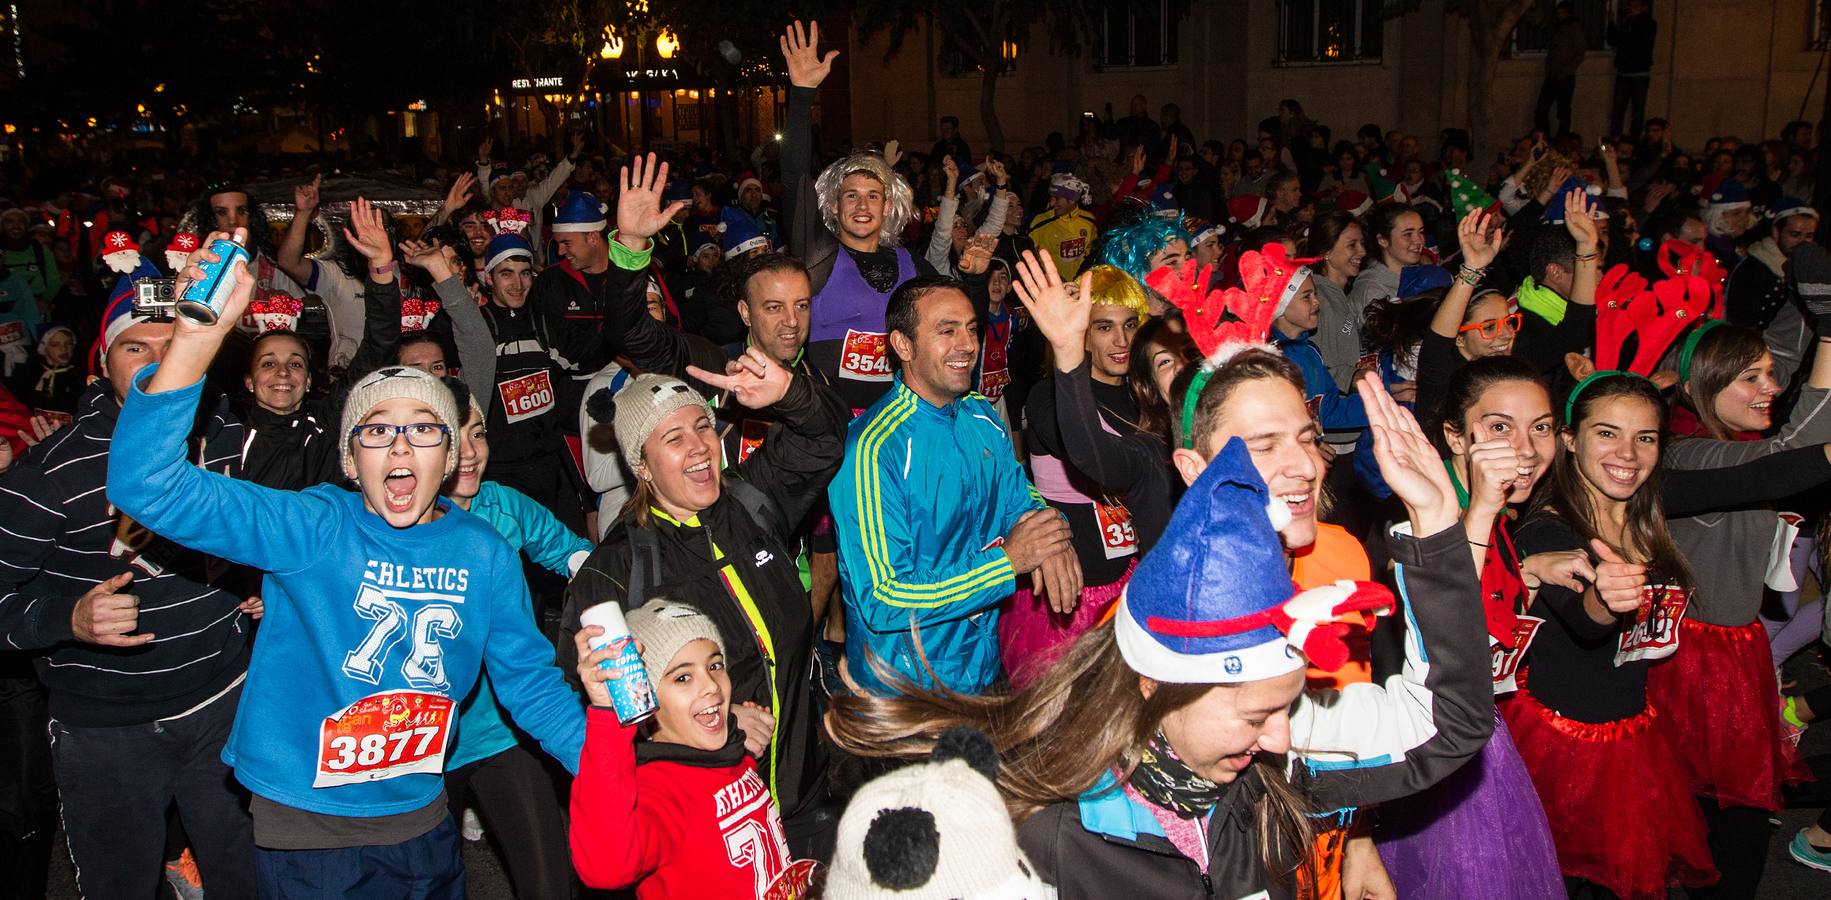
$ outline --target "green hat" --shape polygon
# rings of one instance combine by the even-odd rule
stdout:
[[[1445,177],[1450,193],[1450,198],[1456,217],[1460,220],[1472,211],[1489,209],[1497,205],[1497,201],[1481,187],[1466,177],[1457,169],[1445,170]]]

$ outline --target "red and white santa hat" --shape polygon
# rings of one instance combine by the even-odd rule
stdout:
[[[1256,228],[1261,224],[1269,205],[1265,197],[1250,195],[1232,197],[1227,203],[1228,212],[1235,222],[1247,229]]]

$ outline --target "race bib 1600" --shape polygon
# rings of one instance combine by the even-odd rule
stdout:
[[[549,374],[545,371],[540,371],[499,383],[498,390],[508,424],[514,423],[547,413],[554,407],[555,395]]]

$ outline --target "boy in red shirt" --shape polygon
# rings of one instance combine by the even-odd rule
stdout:
[[[753,755],[769,742],[769,733],[750,736],[737,728],[730,712],[730,682],[716,624],[692,608],[657,599],[626,615],[659,707],[648,722],[621,726],[604,682],[619,674],[598,664],[617,656],[616,642],[594,652],[587,642],[604,631],[589,625],[576,635],[580,677],[589,698],[585,747],[572,788],[570,840],[575,868],[586,886],[605,890],[634,886],[638,900],[695,896],[793,900],[802,896],[814,862],[791,860],[778,809],[756,767]]]

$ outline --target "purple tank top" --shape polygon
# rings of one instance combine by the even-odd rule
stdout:
[[[825,342],[837,342],[838,359],[833,374],[840,379],[888,383],[892,378],[886,342],[884,317],[890,291],[878,292],[865,280],[850,253],[842,246],[836,253],[833,267],[825,284],[812,303],[812,321],[809,336],[810,349]],[[912,258],[906,249],[896,246],[893,250],[897,263],[897,285],[915,277],[916,271]]]

